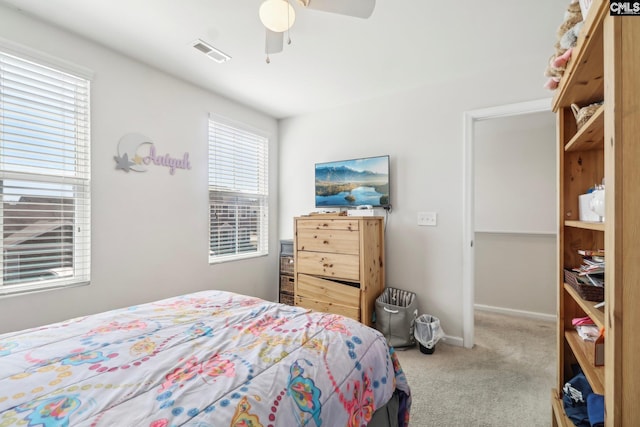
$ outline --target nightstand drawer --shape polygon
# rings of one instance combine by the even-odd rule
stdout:
[[[296,255],[297,259],[297,274],[302,273],[312,275],[316,275],[338,279],[357,281],[359,280],[359,256],[357,255],[316,252],[297,251]]]
[[[329,252],[359,255],[359,234],[357,231],[341,230],[326,230],[304,229],[297,230],[297,251]]]

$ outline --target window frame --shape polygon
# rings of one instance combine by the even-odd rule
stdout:
[[[58,160],[52,163],[57,166],[48,170],[40,166],[28,165],[22,171],[12,165],[10,158],[6,164],[0,162],[0,183],[11,182],[16,189],[24,188],[24,193],[16,192],[22,197],[31,194],[35,197],[42,197],[49,185],[61,194],[67,191],[72,191],[73,206],[71,210],[73,216],[68,228],[71,232],[71,274],[54,275],[53,270],[65,270],[65,268],[50,268],[53,277],[45,278],[43,274],[37,278],[19,283],[5,284],[4,265],[6,261],[4,253],[0,265],[0,297],[19,295],[46,290],[90,284],[91,258],[91,89],[92,72],[63,60],[26,47],[3,40],[0,44],[0,55],[3,64],[0,64],[0,79],[9,74],[5,65],[7,61],[23,64],[35,72],[54,76],[63,80],[63,76],[77,82],[54,86],[61,91],[68,84],[75,90],[80,89],[80,95],[74,91],[73,102],[75,107],[72,114],[74,127],[71,138],[65,132],[64,148],[72,147],[71,158],[75,159],[74,168],[68,169]],[[29,144],[27,135],[24,142],[11,142],[10,133],[5,134],[5,126],[11,126],[12,110],[4,106],[5,99],[0,91],[0,157],[12,145]],[[0,238],[0,247],[5,248],[5,191],[0,188],[0,224],[2,231]],[[34,131],[40,120],[45,120],[45,112],[26,122],[23,129],[29,129],[29,123],[33,123]],[[64,245],[61,241],[55,248],[64,252]],[[38,151],[37,147],[32,152],[36,155],[44,155],[45,151]],[[31,103],[35,102],[36,96],[24,98]],[[47,207],[62,207],[62,204],[46,204]],[[34,184],[33,191],[23,183]],[[66,221],[59,221],[59,227],[64,227]],[[32,238],[36,239],[48,233],[43,233]],[[60,236],[66,236],[67,232],[61,232]],[[0,82],[0,88],[5,84]],[[73,141],[69,144],[67,138]],[[16,255],[21,256],[19,250]]]
[[[209,264],[214,264],[265,256],[269,255],[269,137],[267,133],[221,116],[210,114],[208,122],[208,185],[209,233],[208,242]],[[252,191],[238,185],[228,188],[223,188],[221,184],[216,182],[214,168],[216,164],[214,149],[216,143],[224,143],[229,141],[222,141],[223,137],[216,139],[216,126],[223,127],[225,132],[233,132],[235,137],[250,136],[236,144],[234,155],[239,154],[238,144],[256,143],[255,150],[250,153],[256,156],[256,181],[249,183],[257,188]],[[238,223],[251,218],[251,210],[257,210],[256,221],[250,223],[257,226],[255,251],[242,251],[239,236],[248,234],[248,230],[241,230]],[[234,236],[233,241],[234,253],[215,254],[212,249],[214,245],[214,233],[220,234],[229,233]],[[235,222],[230,231],[222,229],[226,222],[216,229],[213,228],[215,214],[220,215],[234,216]],[[214,193],[218,199],[226,198],[233,198],[256,199],[255,205],[238,203],[230,204],[214,204]],[[237,168],[231,168],[231,175],[235,177],[242,175],[242,171]],[[228,171],[220,176],[224,178],[231,178]],[[243,159],[234,157],[234,160]]]

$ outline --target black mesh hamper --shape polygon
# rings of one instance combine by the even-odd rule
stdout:
[[[417,297],[415,293],[399,289],[387,287],[380,296],[376,299],[375,306],[375,311],[376,317],[375,326],[385,337],[389,345],[395,347],[405,347],[415,345],[414,329],[415,325],[415,320],[418,314],[418,310]]]

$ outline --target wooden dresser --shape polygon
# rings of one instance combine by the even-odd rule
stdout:
[[[385,284],[384,257],[384,217],[351,217],[332,215],[310,216],[294,218],[294,245],[295,305],[315,310],[344,315],[350,317],[370,326],[375,308],[375,300],[383,291]]]

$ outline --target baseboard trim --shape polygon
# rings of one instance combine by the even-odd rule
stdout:
[[[462,337],[458,337],[445,335],[445,336],[442,340],[442,342],[446,343],[446,344],[459,347],[463,347],[463,339]]]
[[[474,304],[474,309],[476,310],[508,315],[528,318],[546,321],[551,322],[557,322],[557,316],[555,315],[529,311],[512,309],[499,307],[491,306],[480,304]]]

